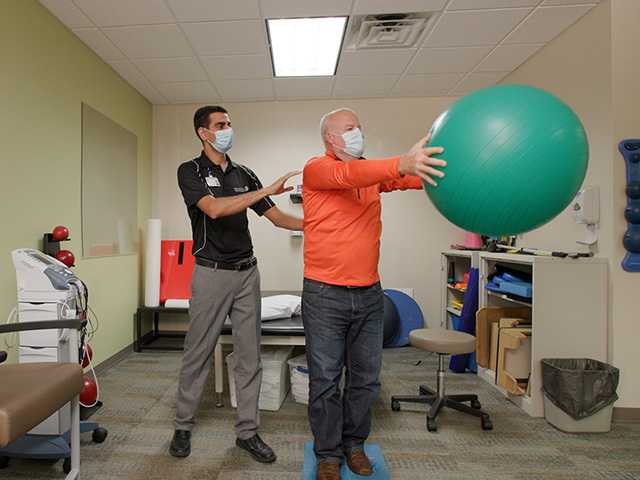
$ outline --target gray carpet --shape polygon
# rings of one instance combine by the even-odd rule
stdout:
[[[381,444],[393,478],[400,480],[428,479],[455,480],[640,480],[640,425],[617,424],[611,433],[572,435],[561,433],[541,419],[532,419],[474,376],[450,374],[447,379],[449,392],[478,392],[484,407],[492,414],[495,429],[491,432],[481,431],[479,420],[454,412],[444,412],[439,420],[439,433],[427,433],[425,426],[424,407],[407,405],[402,412],[391,412],[389,404],[390,394],[414,394],[419,383],[432,383],[436,359],[411,348],[385,350],[381,397],[375,406],[373,435],[371,441]],[[259,465],[234,446],[234,410],[228,407],[216,409],[214,405],[213,385],[210,381],[198,418],[198,426],[194,433],[192,456],[181,460],[170,457],[167,450],[171,437],[177,373],[181,355],[173,353],[144,353],[133,355],[101,377],[102,398],[105,405],[95,417],[109,430],[109,438],[101,445],[92,444],[88,434],[82,441],[82,478],[94,480],[130,479],[135,480],[203,479],[210,480],[297,480],[301,478],[304,442],[310,439],[305,406],[296,404],[288,397],[280,412],[262,412],[263,436],[278,454],[278,461],[271,465]],[[0,471],[1,480],[64,478],[60,463],[13,460],[8,469]]]

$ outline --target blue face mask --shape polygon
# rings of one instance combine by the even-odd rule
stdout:
[[[364,150],[364,137],[361,130],[358,128],[342,133],[342,137],[345,143],[344,152],[353,157],[358,158],[362,157]]]
[[[233,142],[233,128],[226,128],[228,129],[219,130],[215,132],[208,131],[215,135],[215,142],[208,141],[209,144],[217,151],[224,154],[231,149]]]

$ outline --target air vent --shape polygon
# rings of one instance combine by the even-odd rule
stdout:
[[[418,13],[411,13],[355,16],[351,20],[348,37],[346,41],[346,48],[352,50],[394,48],[407,48],[414,47],[426,29],[432,16],[432,12],[422,12]]]

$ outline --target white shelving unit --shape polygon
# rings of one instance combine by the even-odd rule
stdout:
[[[450,286],[449,281],[449,270],[453,267],[455,281],[462,281],[465,273],[469,272],[471,268],[478,268],[479,263],[479,252],[474,251],[456,250],[448,250],[441,253],[441,304],[442,310],[441,323],[441,327],[447,328],[451,328],[451,315],[460,316],[461,310],[453,307],[451,304],[454,299],[462,301],[464,296],[464,292]]]
[[[479,308],[490,307],[527,307],[531,309],[532,329],[532,358],[529,395],[518,396],[507,392],[495,383],[495,372],[478,366],[478,376],[492,385],[532,417],[543,417],[543,401],[541,363],[542,358],[575,358],[586,357],[607,362],[607,320],[608,316],[607,279],[607,260],[602,258],[576,259],[482,252],[479,256],[480,279],[479,284]],[[495,271],[497,264],[532,274],[533,296],[531,303],[489,291],[485,288],[489,277]]]

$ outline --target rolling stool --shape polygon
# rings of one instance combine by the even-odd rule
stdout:
[[[444,358],[448,354],[467,354],[475,351],[475,337],[467,333],[439,328],[413,330],[410,334],[410,344],[415,347],[424,350],[437,353],[439,360],[437,378],[437,390],[435,391],[422,384],[419,389],[420,396],[392,396],[391,405],[393,411],[400,411],[400,402],[427,404],[432,406],[427,413],[427,429],[431,432],[437,431],[437,417],[443,406],[481,418],[482,430],[492,430],[493,426],[489,414],[482,410],[477,395],[467,394],[446,395],[444,382],[445,376]],[[463,402],[471,402],[469,407]]]

